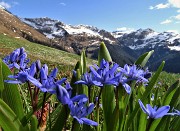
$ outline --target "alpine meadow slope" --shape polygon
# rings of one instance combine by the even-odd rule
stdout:
[[[10,12],[4,8],[0,8],[0,32],[2,35],[12,37],[16,39],[26,40],[37,44],[41,44],[68,52],[77,54],[81,54],[82,50],[85,50],[86,56],[93,59],[97,59],[99,46],[102,41],[105,43],[111,55],[114,62],[116,62],[122,66],[126,63],[131,64],[142,54],[149,51],[154,50],[153,54],[147,65],[151,70],[155,70],[159,66],[162,61],[166,61],[165,65],[164,70],[168,72],[180,73],[179,66],[180,68],[180,35],[172,32],[164,32],[160,33],[155,31],[151,29],[141,29],[127,32],[119,31],[109,32],[103,29],[98,29],[97,27],[86,25],[69,25],[62,22],[58,20],[54,20],[50,18],[46,17],[42,18],[20,18],[14,15]]]

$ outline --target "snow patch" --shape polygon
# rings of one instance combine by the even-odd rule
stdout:
[[[167,47],[171,50],[180,51],[180,46],[169,46]]]

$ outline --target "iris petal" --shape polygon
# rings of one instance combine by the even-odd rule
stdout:
[[[131,92],[131,88],[128,84],[124,83],[123,86],[128,94],[132,93]]]
[[[155,120],[156,119],[162,117],[167,114],[167,113],[170,109],[170,106],[164,106],[160,107],[154,115]]]
[[[84,98],[86,98],[87,100],[87,96],[83,94],[82,95],[78,95],[74,96],[71,100],[74,102],[76,102]]]
[[[84,124],[95,126],[98,126],[98,123],[89,119],[85,118],[81,118],[81,120],[82,120]]]
[[[140,106],[144,113],[149,114],[149,113],[140,99],[138,101],[140,105]]]

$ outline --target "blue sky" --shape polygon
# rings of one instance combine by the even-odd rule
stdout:
[[[180,0],[0,0],[0,4],[6,7],[10,11],[14,14],[20,17],[34,18],[39,17],[48,17],[59,20],[67,24],[77,25],[80,24],[92,25],[104,30],[113,31],[119,29],[129,30],[133,29],[146,28],[151,28],[158,32],[167,31],[178,31],[180,34]]]

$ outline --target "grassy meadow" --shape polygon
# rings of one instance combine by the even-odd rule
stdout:
[[[42,45],[35,43],[33,43],[23,39],[19,39],[6,36],[2,34],[0,34],[0,58],[2,58],[10,53],[15,49],[22,47],[24,47],[31,62],[33,62],[37,60],[41,60],[41,63],[44,64],[44,63],[48,64],[48,66],[53,68],[55,66],[59,68],[59,71],[61,75],[61,77],[70,76],[71,76],[71,73],[74,68],[75,64],[80,60],[80,56],[60,50]],[[87,59],[87,63],[90,64],[97,63],[97,61],[91,59]]]
[[[2,34],[0,34],[0,58],[2,58],[7,55],[15,49],[17,48],[24,47],[31,61],[32,62],[39,59],[43,63],[45,63],[52,67],[55,66],[59,68],[62,76],[63,77],[70,73],[73,69],[76,63],[80,60],[80,56],[53,48],[42,45],[35,43],[33,43],[23,39],[19,39],[6,36]],[[159,84],[165,86],[169,87],[174,82],[178,79],[180,78],[180,74],[179,73],[177,74],[172,73],[162,72],[160,77],[158,81],[159,81]],[[87,59],[88,66],[93,64],[98,62],[96,61],[91,59]]]

